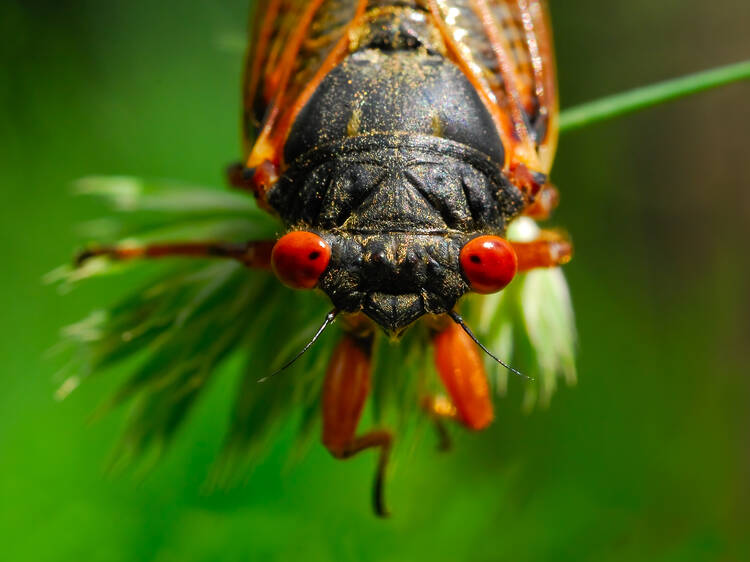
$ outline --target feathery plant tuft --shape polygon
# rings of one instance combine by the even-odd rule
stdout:
[[[311,435],[316,423],[323,375],[337,335],[330,329],[292,368],[262,383],[258,383],[302,347],[319,326],[330,306],[323,298],[286,289],[269,273],[248,270],[235,263],[206,260],[173,260],[166,271],[116,304],[63,329],[63,340],[77,350],[68,366],[69,375],[57,393],[62,399],[90,376],[128,360],[138,365],[116,394],[101,406],[103,411],[130,401],[133,405],[128,426],[116,450],[115,466],[124,465],[146,453],[157,457],[164,451],[227,357],[240,353],[245,367],[225,440],[224,453],[214,472],[216,482],[227,482],[258,458],[273,435],[284,424],[297,424],[301,442]],[[83,224],[82,235],[87,240],[133,244],[170,240],[212,240],[243,241],[276,237],[281,226],[259,209],[251,198],[243,194],[183,184],[126,177],[88,177],[77,182],[75,192],[100,199],[112,210],[108,217]],[[497,295],[466,297],[461,311],[487,346],[534,379],[516,382],[524,388],[523,409],[548,404],[560,379],[569,384],[576,383],[574,315],[567,284],[559,268],[520,274],[508,288]],[[402,429],[420,419],[419,399],[438,385],[428,347],[428,334],[417,325],[395,346],[382,337],[376,349],[371,413],[375,421]],[[560,119],[563,132],[724,84],[750,78],[750,61],[627,92],[562,112]],[[115,262],[95,257],[80,268],[62,267],[48,275],[65,292],[95,276],[114,275],[144,262]],[[509,227],[509,239],[532,240],[539,229],[531,219],[519,218]],[[498,396],[504,395],[509,383],[507,370],[487,361],[488,372]]]
[[[174,260],[171,269],[109,309],[96,311],[83,320],[62,330],[64,339],[82,350],[67,368],[72,371],[57,393],[62,399],[88,377],[135,356],[146,356],[120,390],[102,406],[102,411],[133,400],[130,422],[116,451],[116,465],[123,465],[145,453],[160,455],[222,363],[232,352],[244,355],[244,374],[234,407],[223,460],[216,469],[220,482],[232,477],[232,467],[256,459],[275,430],[285,423],[298,423],[302,439],[315,427],[323,372],[337,337],[329,332],[290,369],[260,384],[259,380],[275,370],[309,340],[330,307],[324,298],[284,288],[270,273],[248,270],[236,263],[205,260]],[[245,195],[124,177],[89,177],[77,182],[76,192],[102,199],[113,212],[110,218],[83,225],[86,238],[131,244],[180,239],[216,239],[240,241],[274,236],[279,226]],[[524,349],[518,360],[536,380],[525,383],[528,408],[537,400],[547,404],[560,373],[570,382],[575,381],[573,314],[565,281],[559,270],[540,270],[519,277],[504,295],[484,298],[476,296],[465,306],[465,314],[483,338],[510,359],[513,349]],[[396,344],[382,340],[376,351],[372,413],[377,422],[403,428],[418,415],[420,398],[437,384],[428,349],[428,334],[417,326]],[[128,268],[142,266],[143,262],[116,262],[96,257],[80,268],[63,266],[48,277],[66,291],[92,277],[117,274]],[[530,219],[518,219],[508,235],[520,239],[534,238],[537,227]],[[507,387],[507,371],[487,363],[496,390],[502,395]]]

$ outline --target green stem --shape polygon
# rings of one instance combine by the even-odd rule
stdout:
[[[561,111],[560,132],[566,132],[656,105],[710,89],[750,78],[750,60],[720,67],[617,94]]]

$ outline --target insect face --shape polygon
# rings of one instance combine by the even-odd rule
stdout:
[[[282,237],[275,245],[272,254],[272,268],[282,282],[292,288],[309,289],[319,286],[331,299],[337,310],[351,313],[362,311],[391,335],[398,336],[413,322],[425,314],[441,314],[452,310],[457,300],[469,290],[482,294],[498,292],[511,282],[518,270],[518,260],[511,244],[499,236],[485,235],[472,238],[456,233],[430,234],[394,233],[353,236],[345,233],[327,233],[322,236],[306,231],[293,231]]]
[[[457,299],[469,289],[460,272],[459,255],[466,236],[458,233],[425,234],[403,233],[359,234],[340,232],[323,234],[332,249],[331,263],[321,278],[319,286],[330,298],[337,309],[346,312],[363,312],[378,324],[391,336],[398,336],[413,322],[424,314],[440,314],[452,309]]]
[[[317,284],[330,298],[337,310],[344,312],[363,312],[392,336],[396,336],[423,314],[440,314],[452,310],[458,299],[470,289],[467,279],[472,283],[480,279],[462,275],[460,252],[469,241],[481,235],[503,235],[507,219],[517,214],[522,204],[520,192],[508,183],[491,159],[479,151],[448,139],[414,135],[386,133],[348,138],[322,146],[298,158],[269,193],[269,203],[293,230],[316,232],[331,247],[331,260]],[[485,279],[482,292],[508,283],[508,273],[500,281]]]

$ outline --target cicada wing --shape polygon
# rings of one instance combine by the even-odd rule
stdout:
[[[260,0],[251,16],[250,29],[250,43],[246,61],[243,94],[244,140],[250,167],[266,159],[273,160],[278,159],[284,136],[305,96],[305,92],[324,74],[324,69],[333,65],[339,52],[343,56],[347,31],[367,4],[364,0]]]
[[[452,56],[468,76],[492,111],[506,150],[506,167],[524,163],[530,170],[548,174],[551,167],[558,137],[558,105],[553,43],[546,0],[426,0],[431,12],[443,34],[447,46]]]

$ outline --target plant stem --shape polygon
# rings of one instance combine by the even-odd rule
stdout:
[[[561,133],[570,131],[666,102],[728,84],[750,78],[750,60],[724,66],[620,93],[561,111],[560,128]]]

